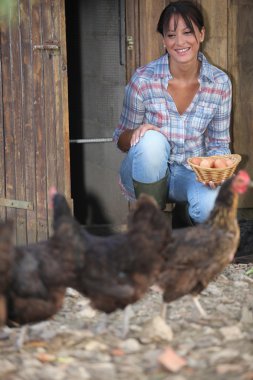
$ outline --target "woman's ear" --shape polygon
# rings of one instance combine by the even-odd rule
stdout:
[[[200,35],[200,42],[203,42],[205,37],[205,28],[204,26],[201,30]]]

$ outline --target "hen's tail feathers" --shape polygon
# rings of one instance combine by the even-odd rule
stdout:
[[[60,223],[62,219],[63,218],[71,218],[72,220],[72,213],[70,208],[65,197],[61,194],[56,192],[57,193],[53,193],[52,197],[53,211],[53,228],[56,229],[59,222]]]
[[[159,208],[157,203],[153,197],[146,194],[141,194],[137,200],[133,209],[130,213],[128,219],[128,229],[134,228],[143,229],[147,230],[148,227],[151,230],[158,230],[166,228],[169,232],[171,228],[168,218],[165,215]]]

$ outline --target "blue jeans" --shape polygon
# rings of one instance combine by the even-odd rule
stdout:
[[[121,182],[130,200],[135,198],[133,183],[133,179],[139,182],[146,183],[150,183],[155,182],[165,177],[167,170],[169,166],[168,195],[168,201],[175,202],[180,202],[187,201],[189,205],[189,214],[192,220],[196,223],[202,223],[207,219],[212,209],[219,190],[219,187],[214,190],[197,181],[195,174],[192,170],[186,168],[185,166],[174,163],[168,164],[170,156],[170,145],[167,139],[164,135],[157,131],[149,130],[145,134],[136,145],[131,148],[122,162],[120,169],[120,176]]]

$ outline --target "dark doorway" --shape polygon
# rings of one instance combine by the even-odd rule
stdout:
[[[125,222],[128,205],[118,186],[118,171],[123,155],[111,140],[114,129],[118,122],[122,105],[125,85],[124,34],[125,23],[124,12],[124,0],[99,0],[95,2],[91,0],[66,0],[66,16],[68,68],[69,104],[71,175],[72,196],[74,203],[74,214],[81,223],[86,225],[121,224]]]

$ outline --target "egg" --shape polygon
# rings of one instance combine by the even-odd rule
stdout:
[[[210,157],[208,157],[208,159],[210,163],[210,168],[213,168],[214,166],[215,159]]]
[[[234,162],[232,162],[234,161],[228,158],[227,160],[226,158],[226,165],[227,167],[232,166]]]
[[[209,159],[208,158],[204,158],[200,163],[200,167],[205,168],[209,168],[211,167],[211,163]]]
[[[193,157],[191,160],[192,164],[197,165],[199,166],[201,161],[201,158],[199,157]]]
[[[222,169],[227,167],[226,162],[223,158],[217,158],[216,160],[215,158],[214,167],[217,168]]]

